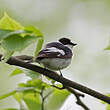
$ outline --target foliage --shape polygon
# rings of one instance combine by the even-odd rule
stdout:
[[[0,95],[0,100],[1,100],[10,96],[13,96],[16,101],[18,102],[19,106],[19,108],[8,108],[4,110],[37,110],[35,109],[40,110],[42,109],[43,99],[43,97],[46,101],[44,104],[45,110],[58,110],[62,105],[70,93],[66,90],[59,90],[55,88],[54,88],[45,82],[44,83],[40,77],[39,73],[35,72],[28,70],[30,71],[26,71],[26,74],[29,78],[32,78],[25,83],[19,83],[17,89],[14,90],[8,93],[1,96]],[[36,59],[39,52],[42,47],[43,41],[44,41],[43,34],[40,32],[41,31],[33,26],[29,26],[25,27],[13,19],[11,18],[5,13],[3,18],[1,18],[0,23],[0,47],[4,49],[4,60],[2,61],[6,62],[15,52],[19,51],[19,52],[21,51],[33,43],[37,43],[34,56],[34,60]],[[20,74],[25,73],[22,69],[17,67],[11,74],[10,76],[14,76]],[[55,84],[55,81],[54,82]],[[59,85],[60,87],[60,84]]]
[[[10,77],[11,76],[14,76],[20,74],[24,73],[23,72],[21,69],[17,68],[11,73]]]

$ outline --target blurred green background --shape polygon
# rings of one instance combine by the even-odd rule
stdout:
[[[94,89],[102,92],[103,93],[110,93],[110,53],[109,51],[105,51],[104,48],[108,45],[109,41],[110,31],[110,0],[0,0],[0,18],[1,16],[2,18],[4,11],[8,13],[9,16],[15,19],[23,25],[25,26],[29,25],[33,25],[39,28],[44,35],[45,39],[44,45],[45,44],[50,41],[55,41],[62,37],[62,36],[70,38],[73,41],[79,45],[73,50],[74,52],[74,57],[71,65],[66,69],[62,71],[64,76],[70,79],[87,86]],[[6,64],[2,65],[0,63],[0,95],[8,92],[13,90],[19,82],[24,82],[29,78],[24,75],[20,75],[13,77],[9,76],[12,71],[13,71],[14,67],[12,67]],[[103,110],[105,109],[105,105],[101,104],[99,100],[96,99],[89,96],[86,96],[83,100],[91,109],[92,110]],[[71,95],[65,103],[61,110],[82,110],[82,108],[76,105],[74,100],[76,99]],[[1,101],[0,102],[0,110],[4,108],[13,107],[17,107],[18,105],[15,100],[11,97],[8,98]],[[27,49],[26,49],[21,53],[16,53],[18,54],[22,54],[33,55],[34,43],[33,45]]]

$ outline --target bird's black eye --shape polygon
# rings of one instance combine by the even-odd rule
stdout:
[[[67,38],[63,38],[59,39],[59,41],[60,42],[65,45],[70,43],[70,40]]]

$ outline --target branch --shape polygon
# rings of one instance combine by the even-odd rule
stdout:
[[[42,68],[33,64],[30,64],[25,62],[21,60],[16,58],[17,57],[11,57],[7,62],[8,64],[13,65],[19,66],[24,68],[29,69],[44,75],[47,76],[52,79],[59,82],[68,87],[70,87],[80,91],[96,98],[106,102],[106,103],[110,104],[110,97],[109,97],[98,92],[94,90],[82,85],[68,79],[63,77],[59,77],[61,76],[57,74],[57,73],[44,68]],[[3,56],[1,55],[0,55],[1,58]]]

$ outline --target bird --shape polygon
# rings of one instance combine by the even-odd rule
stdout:
[[[72,60],[73,55],[74,56],[72,51],[73,47],[77,45],[76,43],[72,43],[72,41],[68,38],[60,38],[59,40],[55,42],[51,42],[47,44],[44,48],[45,49],[42,49],[39,53],[37,57],[36,62],[42,65],[47,69],[55,71],[60,71],[61,76],[62,75],[61,70],[69,66]]]

